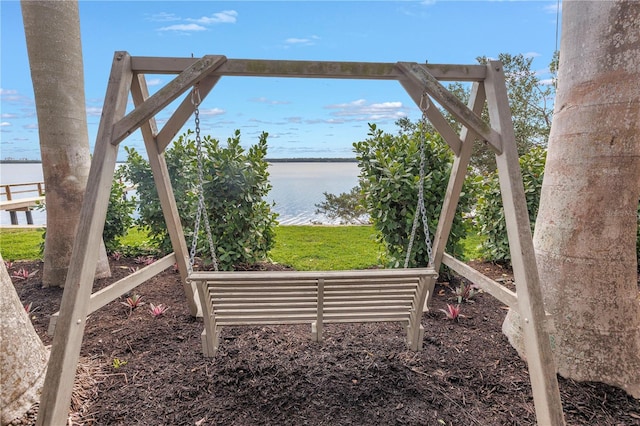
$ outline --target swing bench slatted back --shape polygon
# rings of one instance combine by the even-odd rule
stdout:
[[[311,327],[311,339],[318,342],[322,341],[323,323],[402,322],[406,327],[408,348],[417,351],[421,350],[424,330],[421,324],[424,303],[432,294],[437,276],[433,268],[341,271],[198,272],[193,272],[188,279],[196,283],[202,304],[205,327],[202,336],[203,354],[212,358],[218,349],[221,326],[297,324],[309,323]]]

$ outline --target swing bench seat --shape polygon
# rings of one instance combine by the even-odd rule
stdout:
[[[408,269],[360,270],[356,271],[275,271],[243,272],[192,272],[187,280],[196,283],[202,307],[204,320],[202,339],[203,354],[208,357],[214,357],[219,346],[221,326],[299,324],[310,323],[312,328],[311,339],[318,342],[322,341],[323,323],[401,322],[405,325],[407,334],[407,346],[414,351],[421,350],[424,331],[421,320],[425,303],[432,295],[437,275],[433,268],[414,268]]]

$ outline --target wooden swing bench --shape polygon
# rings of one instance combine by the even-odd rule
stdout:
[[[204,356],[214,357],[219,346],[221,326],[299,324],[310,323],[312,328],[311,339],[317,342],[322,342],[323,323],[401,322],[405,325],[407,333],[407,346],[414,351],[421,350],[424,331],[421,322],[425,301],[432,296],[437,274],[433,268],[414,268],[408,269],[333,271],[205,272],[192,272],[188,279],[196,284],[203,311],[204,325],[202,344]]]

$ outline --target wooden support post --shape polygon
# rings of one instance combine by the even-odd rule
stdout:
[[[61,303],[58,329],[54,337],[38,413],[37,424],[56,426],[67,424],[72,389],[83,337],[100,244],[103,231],[117,156],[118,145],[111,145],[113,126],[125,113],[128,93],[132,77],[130,66],[130,56],[125,52],[116,52],[114,58],[99,129],[85,195],[83,201],[77,233]]]
[[[207,290],[208,282],[203,280],[198,282],[196,285],[200,287],[197,292],[199,296],[200,304],[202,308],[202,312],[204,327],[201,337],[203,354],[206,357],[214,357],[218,347],[217,341],[218,337],[217,334],[218,332],[212,307],[209,293]]]
[[[187,276],[190,270],[189,255],[171,183],[168,169],[165,159],[156,142],[157,127],[153,117],[141,126],[141,130],[154,180],[170,238],[176,258],[190,313],[194,316],[202,316],[202,309],[195,295],[195,284],[187,282]],[[132,80],[131,93],[134,103],[138,107],[148,99],[148,89],[143,75],[139,75]]]
[[[433,248],[434,258],[434,270],[439,271],[442,261],[443,256],[456,212],[473,149],[473,144],[476,134],[468,130],[465,126],[461,131],[460,136],[463,142],[462,148],[460,154],[455,157],[443,203],[437,229],[434,236]],[[484,105],[486,97],[483,84],[479,83],[474,83],[471,90],[469,101],[469,107],[475,114],[480,115]]]
[[[491,125],[502,133],[503,149],[501,154],[496,156],[512,264],[522,324],[527,361],[534,399],[537,423],[541,425],[558,426],[565,425],[553,356],[545,322],[545,314],[530,226],[529,218],[508,100],[502,63],[490,61],[487,65],[487,78],[485,82]]]

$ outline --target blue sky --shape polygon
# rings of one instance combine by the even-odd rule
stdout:
[[[545,80],[556,43],[557,1],[426,1],[83,1],[79,2],[90,145],[92,151],[114,51],[124,50],[135,56],[200,57],[207,54],[220,54],[231,58],[391,62],[402,61],[465,64],[475,63],[478,56],[497,57],[499,53],[523,54],[534,58],[534,68]],[[203,103],[201,110],[202,132],[224,141],[237,129],[241,129],[243,145],[254,143],[262,130],[269,133],[269,157],[353,157],[352,143],[367,138],[367,123],[374,122],[383,129],[394,132],[396,119],[405,116],[418,119],[418,109],[398,82],[386,81],[223,77]],[[1,29],[0,106],[0,157],[40,159],[36,114],[19,1],[0,0]],[[170,81],[171,76],[148,76],[151,92]],[[140,133],[136,132],[122,143],[144,151]],[[171,115],[168,109],[157,116],[160,125]],[[193,128],[192,119],[186,126]]]

